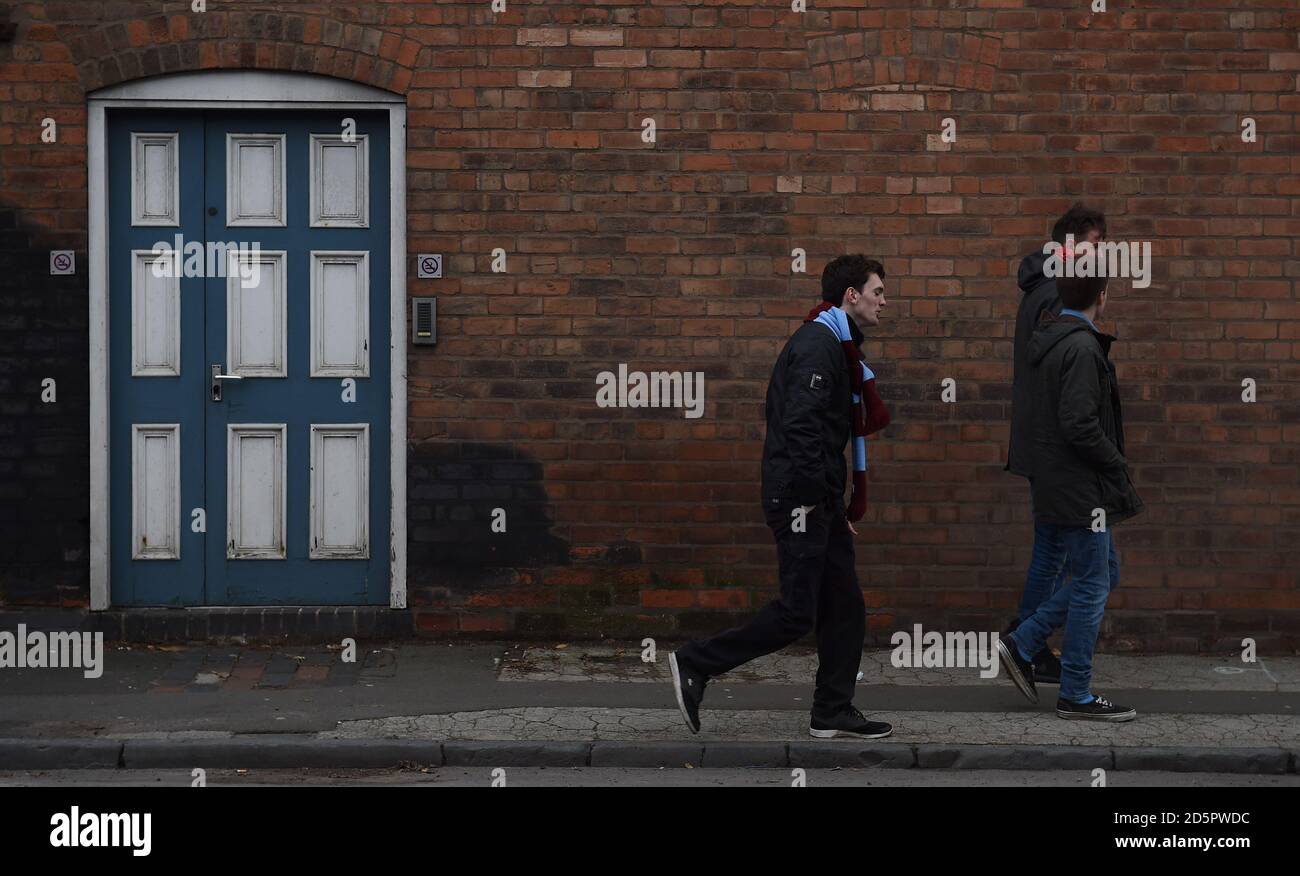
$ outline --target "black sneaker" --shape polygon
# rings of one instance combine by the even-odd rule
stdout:
[[[683,658],[680,662],[675,651],[669,654],[669,664],[677,703],[683,717],[694,734],[700,731],[699,708],[707,681],[707,677],[692,670]]]
[[[886,737],[892,734],[892,726],[888,723],[868,720],[856,707],[849,705],[829,719],[818,718],[814,713],[810,722],[809,735],[821,739],[844,738],[875,739]]]
[[[1114,704],[1100,696],[1096,696],[1091,702],[1080,704],[1071,702],[1064,699],[1058,699],[1057,706],[1057,713],[1060,718],[1120,722],[1133,720],[1137,714],[1135,709]]]
[[[1045,684],[1060,685],[1061,668],[1059,659],[1050,647],[1045,646],[1035,657],[1033,663],[1033,677],[1035,684]],[[1020,625],[1021,621],[1018,617],[1011,620],[1002,632],[1002,636],[1008,636]]]
[[[1033,703],[1038,703],[1038,696],[1033,679],[1034,673],[1033,664],[1021,658],[1017,645],[1009,635],[1004,635],[998,640],[997,647],[1001,665],[1006,668],[1008,676],[1026,698]]]
[[[1050,684],[1060,686],[1061,664],[1059,659],[1050,648],[1045,647],[1035,657],[1033,664],[1033,679],[1036,684]]]

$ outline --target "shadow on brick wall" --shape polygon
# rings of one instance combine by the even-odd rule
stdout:
[[[408,581],[412,589],[434,589],[458,601],[475,592],[526,586],[525,570],[570,564],[569,543],[549,532],[554,523],[548,515],[549,498],[544,488],[542,464],[505,445],[436,440],[410,445],[408,453],[408,516],[409,544]],[[504,510],[506,532],[493,532],[494,509]]]
[[[21,211],[0,205],[0,605],[85,605],[88,601],[88,393],[87,291],[85,253],[77,241],[59,240],[45,230],[24,223]],[[76,249],[76,275],[50,276],[50,249]],[[41,400],[47,378],[53,380],[54,401]]]

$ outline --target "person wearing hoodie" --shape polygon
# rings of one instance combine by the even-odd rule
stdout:
[[[878,325],[885,298],[883,265],[862,255],[846,255],[829,262],[821,276],[822,299],[787,342],[773,368],[766,395],[766,431],[761,464],[761,493],[765,518],[777,545],[780,594],[745,625],[729,629],[706,640],[687,643],[668,657],[676,701],[691,732],[700,732],[699,707],[708,680],[757,657],[788,646],[815,629],[819,661],[808,733],[815,738],[882,738],[893,732],[889,723],[868,720],[852,703],[866,632],[865,603],[856,574],[852,524],[865,514],[867,499],[865,436],[886,426],[890,418],[859,348],[866,328]],[[843,501],[846,482],[845,448],[852,437],[852,494],[847,510]]]
[[[1024,257],[1019,268],[1018,283],[1022,296],[1017,313],[1013,352],[1013,384],[1011,425],[1005,470],[1030,479],[1032,488],[1031,460],[1033,445],[1029,434],[1033,404],[1031,395],[1027,351],[1030,339],[1044,313],[1058,314],[1061,306],[1055,279],[1046,275],[1043,267],[1049,255],[1041,249]],[[1051,528],[1035,524],[1033,549],[1017,617],[1004,629],[1004,634],[1034,613],[1040,603],[1058,589],[1068,577],[1064,547]],[[1063,247],[1069,237],[1094,244],[1105,238],[1106,224],[1102,213],[1077,202],[1053,224],[1052,242]],[[1060,661],[1049,646],[1045,645],[1034,657],[1034,681],[1041,684],[1060,684]]]
[[[1026,346],[1031,414],[1027,438],[1032,448],[1028,463],[1035,522],[1053,542],[1062,545],[1072,580],[1040,603],[1035,611],[999,641],[996,650],[1012,681],[1031,702],[1038,702],[1033,661],[1055,629],[1064,626],[1057,714],[1063,718],[1112,721],[1133,720],[1137,712],[1091,692],[1093,655],[1107,598],[1119,580],[1119,563],[1111,528],[1144,510],[1128,472],[1120,397],[1115,368],[1108,355],[1115,337],[1096,328],[1107,304],[1106,277],[1058,277],[1056,283],[1062,305],[1059,315],[1045,314]]]

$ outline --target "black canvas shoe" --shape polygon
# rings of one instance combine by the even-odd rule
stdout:
[[[692,670],[684,659],[679,662],[676,651],[669,654],[669,664],[677,703],[684,719],[694,734],[700,731],[699,708],[708,678]]]
[[[1033,663],[1033,679],[1036,684],[1048,684],[1059,685],[1061,669],[1059,659],[1049,647],[1045,646],[1035,657]],[[1020,618],[1013,618],[1002,631],[1002,636],[1009,636],[1021,623]]]
[[[886,737],[892,734],[892,726],[888,723],[867,720],[857,708],[850,705],[833,717],[825,719],[813,715],[809,726],[809,736],[821,739],[846,738],[873,739]]]
[[[998,640],[997,649],[1001,663],[1011,680],[1030,702],[1038,703],[1038,696],[1033,679],[1034,673],[1033,664],[1021,657],[1015,642],[1009,635],[1004,635]]]
[[[1050,648],[1045,647],[1035,657],[1033,664],[1033,679],[1036,684],[1050,684],[1060,686],[1061,664],[1059,659]]]
[[[1091,702],[1080,704],[1071,702],[1064,699],[1058,699],[1057,706],[1057,713],[1060,718],[1120,722],[1133,720],[1137,714],[1135,709],[1118,705],[1111,702],[1100,696],[1096,696]]]

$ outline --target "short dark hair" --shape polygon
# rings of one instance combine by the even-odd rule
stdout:
[[[884,267],[879,261],[868,258],[861,254],[840,256],[826,265],[821,280],[823,300],[838,307],[842,306],[844,295],[848,287],[859,289],[868,282],[871,275],[875,274],[883,281],[886,275]]]
[[[1063,244],[1067,235],[1072,235],[1076,241],[1082,241],[1089,231],[1096,229],[1102,238],[1106,238],[1106,220],[1103,213],[1085,206],[1082,202],[1077,202],[1055,222],[1052,233],[1052,238],[1055,242]]]
[[[1081,311],[1086,309],[1096,303],[1107,284],[1108,278],[1095,276],[1091,277],[1073,277],[1063,276],[1056,278],[1055,284],[1063,307]]]

